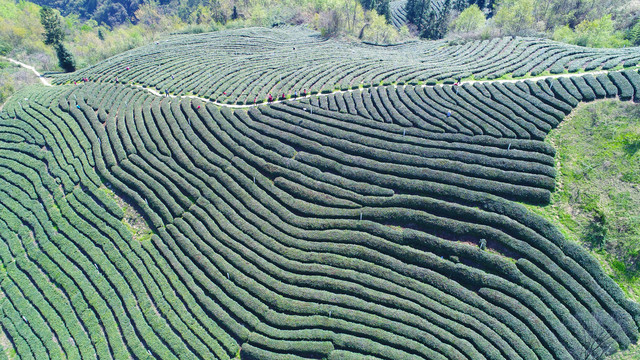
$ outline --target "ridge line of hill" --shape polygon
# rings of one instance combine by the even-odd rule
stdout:
[[[607,70],[600,70],[598,71],[587,71],[579,73],[568,73],[537,76],[519,79],[504,79],[482,80],[466,80],[458,82],[461,85],[479,83],[513,83],[526,80],[537,81],[547,79],[553,79],[566,77],[581,76],[587,74],[596,75],[603,74],[607,74],[615,71]],[[173,94],[165,95],[154,89],[137,84],[132,85],[146,91],[154,95],[162,97],[167,96],[173,98],[189,98],[198,99],[204,102],[212,103],[217,106],[233,108],[249,108],[266,104],[263,102],[252,104],[230,104],[222,103],[194,95],[175,95]],[[14,59],[3,56],[0,57],[20,66],[32,71],[40,80],[43,85],[48,86],[57,86],[50,83],[50,81],[36,70],[33,66],[28,65]],[[272,104],[298,100],[315,96],[326,96],[335,94],[351,92],[363,89],[336,90],[329,93],[319,93],[311,95],[300,96],[293,98],[289,98],[282,100],[275,100],[267,103]],[[422,87],[442,85],[442,84],[433,85],[423,84],[418,86]],[[369,88],[377,88],[390,85],[376,85]],[[393,85],[395,88],[399,85]]]
[[[275,104],[290,101],[294,101],[315,96],[325,96],[362,90],[362,88],[343,90],[336,90],[329,93],[320,93],[289,98],[282,100],[275,100],[267,103],[263,102],[252,104],[230,104],[222,103],[194,95],[175,95],[173,94],[165,95],[154,89],[137,84],[132,85],[144,90],[154,95],[163,97],[166,96],[173,98],[189,98],[198,99],[204,102],[212,103],[217,106],[233,108],[248,108],[268,104]],[[567,77],[581,76],[587,74],[595,75],[606,74],[615,71],[605,70],[590,71],[579,73],[569,73],[548,75],[531,77],[519,79],[505,79],[483,80],[468,80],[459,82],[459,85],[479,83],[514,83],[520,81],[530,80],[535,82],[540,80]],[[432,87],[443,84],[430,85],[423,84],[416,86],[423,87]],[[390,85],[375,85],[368,88],[378,88]],[[408,86],[405,84],[400,86]],[[397,87],[399,85],[391,85]]]

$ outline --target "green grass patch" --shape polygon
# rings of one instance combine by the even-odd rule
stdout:
[[[636,344],[633,344],[626,350],[618,352],[607,358],[607,360],[635,360],[640,359],[640,343]]]
[[[545,207],[526,206],[531,210],[552,221],[569,240],[580,242],[600,261],[608,275],[614,279],[631,299],[640,302],[640,134],[640,105],[612,100],[606,100],[579,106],[558,128],[552,131],[546,140],[556,147],[557,186],[550,204]]]
[[[123,211],[124,215],[121,221],[131,233],[133,239],[141,242],[150,240],[154,233],[147,223],[142,215],[132,206],[110,189],[105,186],[101,186],[100,189],[105,192],[108,196],[112,198],[121,209]]]
[[[525,206],[554,223],[567,239],[583,244],[601,264],[608,275],[620,286],[630,299],[640,303],[640,105],[612,100],[607,100],[581,105],[556,129],[545,139],[556,148],[556,167],[558,171],[556,190],[552,195],[551,203],[545,207]],[[614,354],[608,360],[623,360],[640,359],[640,345],[633,345],[627,350]]]

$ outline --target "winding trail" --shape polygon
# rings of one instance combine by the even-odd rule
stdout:
[[[611,72],[607,70],[601,70],[599,71],[593,71],[577,73],[567,73],[532,77],[517,79],[480,80],[471,80],[461,81],[460,84],[489,83],[513,83],[528,80],[534,81],[567,77],[580,76],[586,74],[598,75]],[[166,95],[152,88],[145,87],[134,83],[135,87],[142,89],[154,95],[161,97],[167,96],[173,98],[189,98],[198,99],[204,102],[212,103],[218,106],[233,108],[249,108],[268,104],[263,102],[252,104],[230,104],[222,103],[205,98],[193,95],[176,95],[172,94]],[[0,57],[31,71],[39,78],[43,85],[48,86],[53,86],[48,79],[41,74],[32,66],[23,63],[11,58],[0,56]],[[280,103],[290,101],[294,101],[313,96],[326,96],[340,93],[344,93],[363,90],[359,88],[357,89],[339,90],[328,93],[310,95],[302,96],[269,102],[269,104]],[[442,86],[441,84],[435,85],[428,85],[424,84],[420,87],[433,86]],[[382,85],[370,87],[373,88],[382,87]],[[636,66],[630,69],[637,69]],[[397,85],[392,86],[397,87]]]
[[[10,62],[16,64],[33,72],[39,79],[43,85],[48,86],[53,86],[47,78],[46,78],[41,74],[32,66],[25,64],[14,59],[2,56],[0,56],[0,58],[5,59]]]
[[[605,70],[595,71],[576,73],[568,73],[540,76],[517,79],[480,80],[468,80],[459,82],[461,85],[479,83],[513,83],[526,80],[537,81],[547,79],[551,79],[567,77],[581,76],[587,74],[596,75],[609,73],[610,71]],[[189,98],[198,99],[204,102],[212,103],[218,106],[233,108],[248,108],[267,104],[263,102],[252,104],[230,104],[222,103],[205,98],[192,95],[172,95],[174,94],[165,95],[154,89],[135,84],[135,87],[142,89],[155,95],[163,97],[167,96],[173,98]],[[362,88],[357,89],[341,90],[334,91],[330,93],[321,93],[312,95],[300,96],[294,98],[290,98],[282,100],[275,100],[268,103],[271,104],[280,103],[290,101],[294,101],[313,96],[325,96],[362,90]],[[442,86],[442,84],[432,85],[422,84],[421,87],[427,87]],[[383,87],[379,85],[370,87],[371,88]],[[398,85],[394,85],[392,86],[397,87]],[[399,85],[402,86],[408,86],[406,85]]]

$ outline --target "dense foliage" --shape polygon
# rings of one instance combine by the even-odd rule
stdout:
[[[215,22],[224,24],[230,21],[244,18],[265,16],[272,11],[276,17],[281,15],[279,19],[273,18],[274,23],[294,21],[294,18],[310,10],[318,12],[331,8],[338,10],[341,5],[350,2],[330,0],[320,1],[296,0],[290,1],[268,0],[249,0],[241,2],[230,0],[163,0],[150,3],[139,0],[128,1],[118,0],[92,0],[88,1],[70,0],[35,0],[34,2],[41,5],[58,8],[64,15],[77,15],[84,19],[93,19],[98,23],[113,27],[129,22],[136,23],[141,20],[136,11],[146,6],[158,6],[165,15],[176,15],[183,21],[189,23],[200,23]],[[374,10],[382,16],[389,17],[389,0],[353,0],[358,2],[367,10]]]
[[[390,16],[390,0],[360,0],[360,2],[366,10],[375,10],[379,15],[383,15],[388,20]]]
[[[326,35],[334,36],[347,33],[357,37],[359,29],[347,29],[356,3],[366,11],[375,10],[378,15],[382,15],[391,23],[398,25],[407,24],[415,35],[431,39],[443,38],[451,29],[453,36],[489,37],[499,35],[529,35],[546,34],[550,37],[555,30],[564,26],[572,30],[578,29],[579,25],[612,15],[615,25],[616,40],[624,39],[625,34],[630,32],[640,13],[640,6],[625,4],[624,0],[586,1],[542,0],[397,0],[282,0],[250,0],[239,2],[232,0],[164,0],[159,2],[145,3],[139,1],[95,0],[84,2],[65,0],[39,0],[39,4],[54,6],[68,15],[75,15],[112,27],[123,24],[145,22],[143,14],[151,8],[161,17],[174,23],[175,28],[180,26],[176,21],[193,26],[221,27],[234,22],[234,28],[243,24],[266,26],[281,24],[313,24],[317,26],[319,18]],[[479,30],[466,31],[453,26],[458,16],[471,6],[478,7],[490,21]],[[394,19],[393,11],[400,11],[405,14],[401,23]],[[617,47],[623,45],[619,40],[599,45],[606,47]],[[371,24],[371,20],[362,25]]]
[[[62,28],[59,16],[52,8],[48,7],[41,7],[40,14],[41,22],[45,30],[44,35],[44,45],[59,45],[64,41],[65,35]]]
[[[73,56],[69,51],[64,44],[60,43],[55,46],[57,56],[59,60],[59,66],[66,72],[74,72],[76,69],[76,65],[75,60]]]
[[[451,26],[453,31],[457,32],[466,33],[471,33],[483,28],[485,26],[486,20],[485,16],[480,8],[476,5],[472,5],[462,11],[458,17],[452,22]]]
[[[63,31],[59,16],[53,9],[45,6],[40,10],[41,22],[45,30],[44,37],[44,43],[47,45],[52,45],[56,49],[56,53],[59,61],[59,65],[65,72],[72,72],[76,70],[75,60],[73,56],[66,47],[63,42],[65,38],[65,35]]]
[[[553,36],[555,40],[576,44],[581,46],[596,47],[621,47],[630,43],[624,39],[624,34],[615,29],[611,16],[607,15],[600,19],[596,19],[592,21],[587,20],[579,24],[573,30],[568,26],[559,27],[555,31]]]
[[[640,19],[638,19],[635,23],[630,29],[627,36],[630,41],[635,45],[640,45]]]
[[[72,0],[34,0],[33,2],[41,5],[58,9],[65,15],[75,14],[87,19],[92,18],[100,23],[104,23],[110,26],[121,24],[135,18],[135,13],[144,2],[140,0]]]
[[[468,1],[464,0],[396,0],[390,4],[392,22],[397,27],[408,24],[415,34],[425,38],[442,38],[447,32],[449,37],[484,38],[506,35],[529,36],[551,36],[559,30],[563,36],[553,35],[557,39],[582,46],[601,47],[621,47],[634,43],[625,41],[625,37],[632,39],[635,33],[634,26],[640,18],[640,4],[621,0],[590,1],[539,0]],[[568,36],[574,30],[577,36]],[[468,26],[459,26],[463,22]]]

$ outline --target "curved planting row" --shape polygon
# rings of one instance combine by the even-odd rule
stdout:
[[[133,240],[130,231],[122,221],[123,213],[103,186],[102,181],[93,168],[95,151],[100,152],[96,134],[90,130],[90,123],[77,120],[83,112],[92,113],[91,120],[97,120],[95,113],[84,101],[60,97],[62,90],[37,90],[19,97],[30,99],[7,107],[0,117],[0,260],[2,264],[2,327],[20,358],[44,359],[177,358],[194,359],[233,358],[238,350],[237,345],[199,305],[152,243]]]
[[[392,84],[415,84],[440,80],[452,83],[458,78],[495,78],[510,74],[516,77],[541,74],[546,71],[554,73],[587,69],[609,69],[618,66],[635,67],[640,61],[639,48],[615,49],[593,49],[568,45],[541,39],[508,37],[482,41],[471,41],[461,45],[451,45],[444,41],[423,42],[419,41],[387,46],[379,46],[322,39],[317,33],[304,28],[252,28],[195,35],[177,35],[157,43],[126,52],[101,63],[69,75],[61,75],[56,78],[55,83],[82,82],[83,78],[93,82],[132,83],[155,88],[163,93],[184,94],[190,93],[222,103],[254,104],[266,101],[270,96],[274,99],[294,97],[302,94],[329,93],[333,91]],[[244,40],[251,36],[251,44]]]
[[[394,0],[389,3],[390,19],[391,24],[397,28],[400,28],[408,23],[406,10],[407,0]],[[429,8],[437,14],[441,14],[444,8],[445,2],[444,0],[429,0]]]
[[[446,2],[445,0],[430,0],[430,6],[434,11],[438,13],[442,13],[443,10]]]
[[[390,16],[390,20],[393,26],[397,28],[401,28],[403,26],[407,24],[406,13],[406,9],[405,9],[407,2],[406,0],[397,0],[389,2],[389,6]]]
[[[233,111],[196,100],[164,98],[127,86],[89,83],[19,94],[29,101],[7,103],[0,124],[0,254],[4,268],[1,322],[19,355],[26,358],[233,358],[239,350],[242,359],[508,359],[584,359],[596,345],[611,352],[637,342],[640,307],[630,301],[582,248],[565,240],[556,229],[511,200],[545,204],[553,187],[553,149],[544,144],[542,137],[580,102],[609,97],[639,101],[640,77],[635,70],[603,75],[511,84],[479,84],[471,86],[383,87]],[[108,185],[142,212],[153,230],[151,240],[135,240],[122,222],[123,211],[100,189]]]

